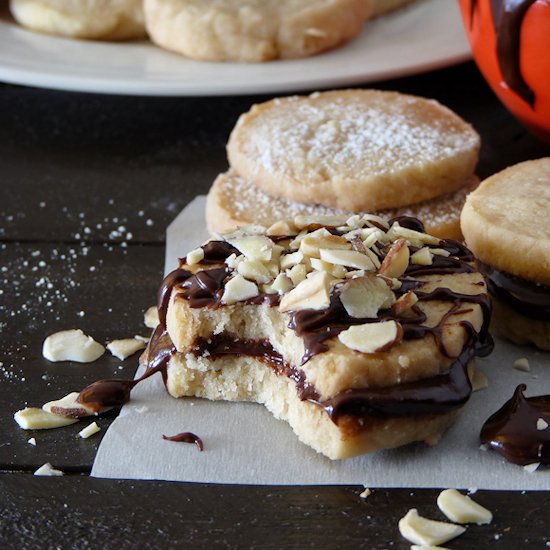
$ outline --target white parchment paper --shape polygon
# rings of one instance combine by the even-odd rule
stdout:
[[[510,398],[517,383],[527,383],[527,395],[550,393],[550,355],[497,340],[494,353],[488,358],[477,360],[478,367],[489,377],[489,387],[472,395],[459,420],[434,448],[419,444],[342,461],[331,461],[299,442],[286,422],[274,419],[260,404],[213,402],[197,399],[174,399],[167,394],[159,376],[148,379],[133,390],[131,402],[125,406],[102,440],[91,474],[98,477],[251,484],[362,484],[373,487],[446,487],[492,489],[550,489],[550,468],[541,468],[533,473],[506,462],[497,453],[480,450],[478,435],[484,420]],[[177,259],[208,238],[204,220],[205,197],[199,197],[187,206],[169,227],[167,233],[166,272],[177,266]],[[193,445],[164,441],[161,434],[172,435],[185,431],[195,432],[204,440],[205,449],[202,453]],[[511,366],[518,357],[528,357],[531,372],[518,371]]]

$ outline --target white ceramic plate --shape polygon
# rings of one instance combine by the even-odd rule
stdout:
[[[0,20],[0,81],[65,90],[138,95],[222,95],[294,91],[357,84],[412,74],[447,66],[467,59],[470,54],[455,0],[422,0],[409,7],[367,23],[359,36],[345,46],[311,58],[254,64],[196,62],[160,49],[147,42],[110,43],[70,40],[33,33],[20,28],[5,14]]]

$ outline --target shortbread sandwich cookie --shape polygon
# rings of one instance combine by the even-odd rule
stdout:
[[[550,157],[517,164],[488,178],[467,198],[461,217],[461,225],[466,242],[476,256],[480,269],[486,276],[494,307],[493,326],[496,333],[518,344],[531,343],[542,349],[550,350]]]
[[[208,194],[206,208],[206,219],[208,228],[211,233],[219,233],[229,231],[246,225],[255,224],[270,226],[279,220],[298,215],[352,215],[353,213],[338,209],[319,205],[309,205],[269,195],[244,180],[233,169],[217,177]],[[462,234],[460,230],[460,214],[467,194],[475,189],[479,182],[477,176],[471,176],[463,187],[455,192],[441,195],[432,199],[404,207],[382,210],[374,213],[388,219],[404,215],[421,219],[427,232],[437,237],[462,240]]]
[[[471,265],[473,257],[462,245],[425,234],[419,220],[405,217],[388,222],[375,215],[350,216],[298,216],[266,228],[250,226],[219,237],[190,252],[175,271],[168,275],[159,291],[159,325],[143,357],[151,371],[164,369],[166,387],[173,397],[194,396],[215,400],[262,402],[278,418],[287,421],[301,441],[334,460],[418,441],[435,443],[470,397],[469,369],[487,334],[489,304],[482,275]]]
[[[480,144],[479,136],[472,127],[451,111],[433,100],[392,92],[372,90],[342,90],[276,99],[254,106],[239,118],[227,144],[229,164],[244,180],[252,183],[267,194],[307,204],[318,204],[355,212],[372,211],[409,205],[459,190],[474,172]]]
[[[111,40],[122,40],[146,37],[142,0],[10,0],[10,10],[17,22],[23,26],[37,32],[75,38]]]
[[[360,0],[144,0],[144,6],[147,29],[153,41],[162,47],[198,60],[256,62],[282,58],[297,58],[309,56],[334,47],[350,39],[359,33],[371,10],[370,1]]]

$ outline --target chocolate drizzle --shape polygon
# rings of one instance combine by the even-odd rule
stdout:
[[[528,10],[537,0],[490,0],[490,6],[496,40],[496,54],[499,66],[503,79],[510,88],[531,106],[535,104],[535,93],[525,81],[521,72],[520,59],[521,26]],[[470,30],[473,26],[473,18],[477,4],[477,0],[470,0]]]
[[[493,268],[488,265],[478,261],[478,268],[485,275],[489,292],[496,298],[508,305],[512,309],[529,318],[541,321],[550,322],[550,286],[537,284],[505,272]]]
[[[524,465],[540,462],[545,464],[550,463],[550,395],[525,398],[524,393],[526,385],[520,384],[516,389],[512,398],[499,410],[488,419],[483,426],[480,435],[481,442],[499,453],[512,463]],[[543,422],[542,426],[536,426],[541,418]]]
[[[308,384],[303,370],[286,362],[267,340],[246,340],[223,334],[197,340],[191,352],[197,356],[219,357],[231,354],[251,356],[270,366],[277,375],[288,377],[295,381],[299,398],[322,406],[335,422],[343,416],[392,416],[445,413],[460,407],[469,398],[471,387],[467,372],[467,363],[485,347],[487,354],[491,349],[488,327],[490,304],[486,294],[471,295],[458,293],[446,288],[439,288],[429,292],[421,291],[425,282],[416,278],[422,276],[476,272],[470,264],[474,259],[469,250],[456,241],[444,240],[437,246],[448,251],[448,256],[434,254],[432,266],[410,265],[401,280],[401,288],[394,292],[399,296],[413,289],[420,302],[441,301],[451,302],[448,310],[436,326],[425,326],[426,316],[417,304],[406,314],[397,316],[389,309],[380,311],[376,318],[357,319],[349,316],[342,304],[338,291],[332,295],[329,307],[324,310],[305,310],[290,312],[289,327],[305,341],[302,365],[318,354],[328,350],[327,341],[353,325],[386,320],[394,320],[402,325],[404,340],[420,339],[429,334],[433,336],[440,352],[451,361],[446,371],[431,378],[384,388],[372,388],[346,391],[326,401],[320,401],[316,388]],[[185,299],[192,308],[208,307],[213,309],[224,306],[220,303],[225,281],[231,272],[225,267],[221,267],[227,257],[238,251],[226,242],[212,241],[203,247],[205,258],[201,263],[220,266],[193,273],[185,268],[185,262],[165,279],[160,290],[158,303],[161,326],[155,333],[149,347],[150,367],[166,374],[166,365],[175,349],[165,330],[167,305],[173,288],[179,288],[178,298]],[[477,303],[482,309],[484,321],[479,334],[469,322],[459,322],[466,332],[466,344],[458,357],[452,357],[445,348],[443,341],[443,327],[449,317],[470,311]],[[396,221],[402,226],[420,232],[424,230],[423,224],[414,218],[401,217],[390,220],[390,224]],[[267,303],[273,307],[280,302],[277,294],[262,294],[241,304]]]
[[[191,432],[183,432],[172,436],[162,435],[162,439],[169,441],[178,442],[191,443],[195,443],[201,453],[204,448],[203,443],[200,437]]]
[[[461,407],[469,398],[471,391],[471,385],[467,372],[467,364],[473,357],[474,353],[472,347],[466,347],[446,371],[430,378],[415,381],[392,386],[362,390],[351,389],[343,392],[328,400],[320,402],[312,401],[323,408],[336,424],[342,415],[387,417],[392,417],[427,414],[444,414]]]

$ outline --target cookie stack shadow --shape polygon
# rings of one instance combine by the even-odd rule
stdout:
[[[216,233],[251,224],[269,226],[277,221],[301,214],[324,215],[370,212],[388,218],[404,215],[416,217],[423,221],[427,232],[442,238],[461,239],[460,214],[467,194],[477,187],[479,181],[474,172],[480,145],[479,136],[472,127],[450,110],[433,100],[398,93],[373,90],[342,90],[274,99],[254,106],[240,117],[226,144],[230,169],[216,178],[207,197],[206,217],[209,230]]]

